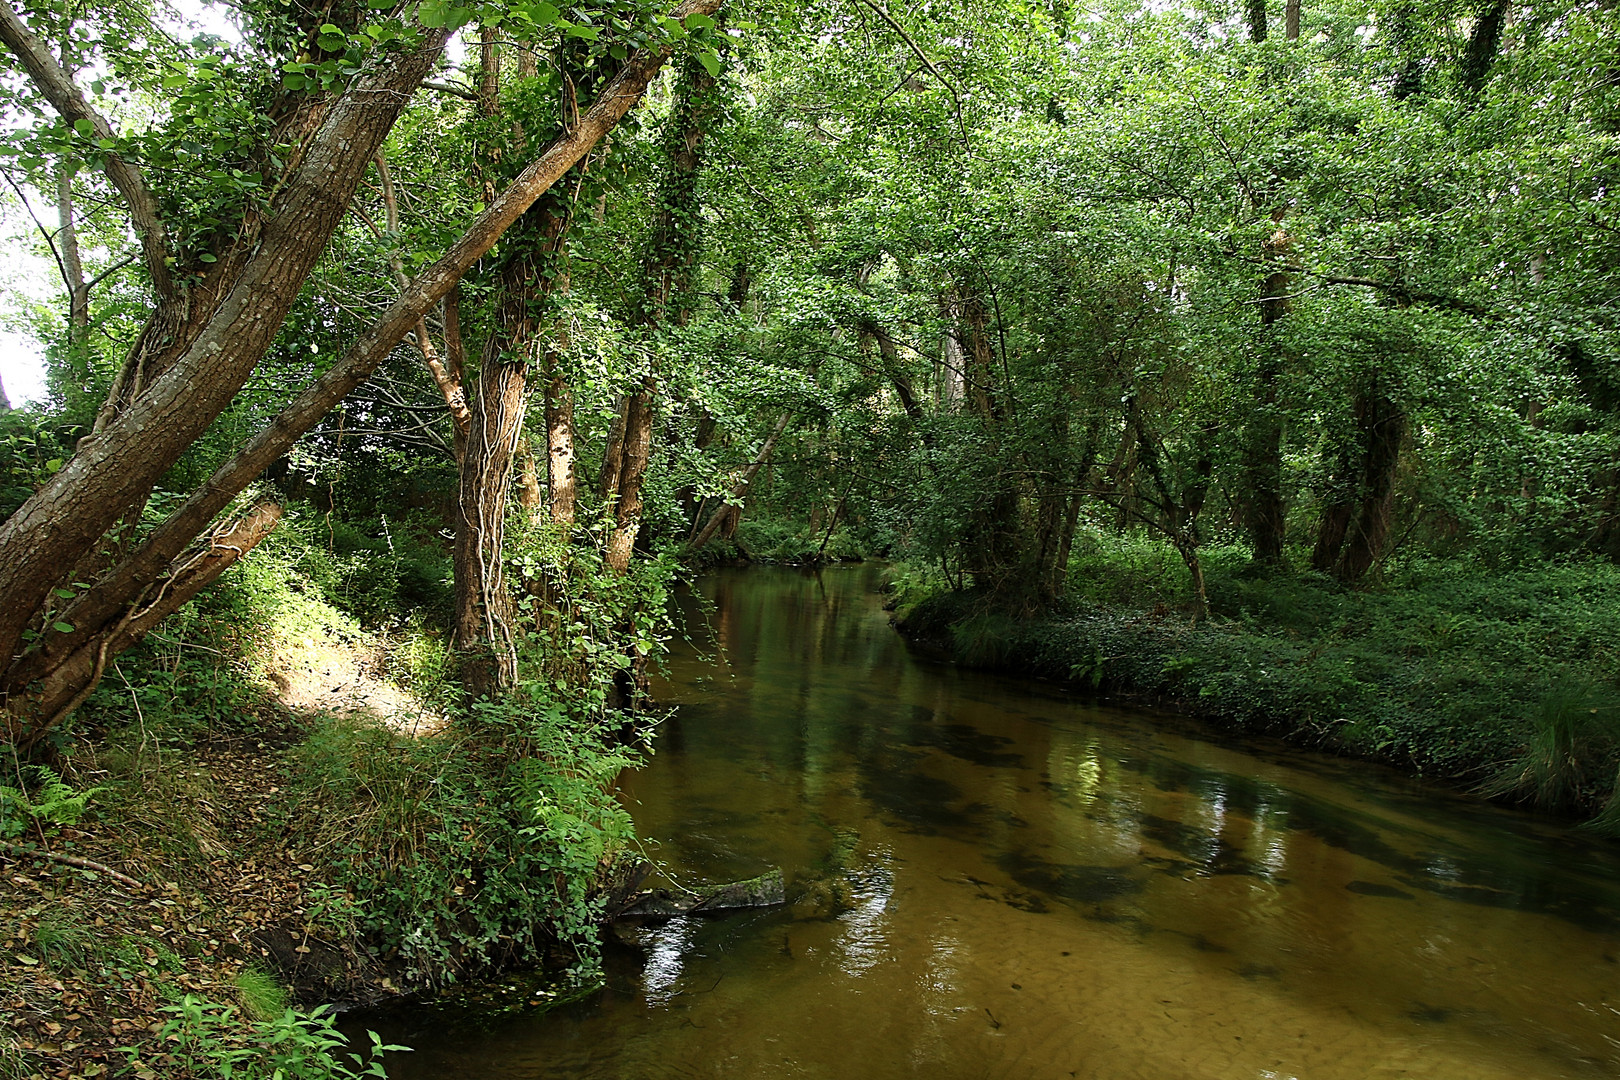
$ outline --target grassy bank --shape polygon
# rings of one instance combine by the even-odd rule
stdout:
[[[589,981],[605,876],[632,839],[629,819],[608,792],[612,779],[638,756],[616,744],[603,703],[613,597],[595,596],[577,622],[522,642],[529,681],[497,708],[457,711],[442,623],[449,566],[430,530],[394,520],[344,525],[312,514],[291,520],[211,590],[117,662],[42,764],[6,758],[0,782],[0,869],[9,884],[0,905],[0,1078],[88,1076],[288,1078],[374,1075],[370,1048],[344,1046],[322,1004],[362,1002],[511,967],[545,963]]]
[[[1620,746],[1620,568],[1596,560],[1496,568],[1469,561],[1417,561],[1387,568],[1378,586],[1353,592],[1309,573],[1255,574],[1242,549],[1212,549],[1205,556],[1212,613],[1197,625],[1182,611],[1188,588],[1179,558],[1158,545],[1096,534],[1082,538],[1070,567],[1069,592],[1058,611],[1032,618],[1008,614],[982,593],[949,591],[925,574],[903,572],[897,583],[898,625],[906,635],[942,646],[962,662],[1060,680],[1094,692],[1151,700],[1239,730],[1266,732],[1345,754],[1386,761],[1422,774],[1452,779],[1492,797],[1592,819],[1612,833],[1620,823],[1613,799]]]

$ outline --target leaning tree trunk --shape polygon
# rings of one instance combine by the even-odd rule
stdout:
[[[0,681],[1,721],[7,741],[30,745],[64,714],[41,700],[38,691],[88,645],[112,657],[122,646],[122,615],[159,582],[185,573],[188,547],[244,489],[385,359],[389,351],[497,240],[509,225],[577,161],[635,104],[668,57],[667,49],[636,54],[580,120],[531,163],[438,259],[319,377],[223,464],[133,551],[76,599],[54,612],[46,603],[64,565],[73,566],[96,545],[107,528],[148,495],[157,478],[230,401],[270,342],[392,120],[436,59],[445,34],[430,31],[421,46],[367,75],[330,109],[278,198],[276,207],[242,276],[196,341],[124,414],[93,436],[43,488],[0,526],[0,662],[12,658]],[[73,627],[20,651],[24,630],[46,617]],[[686,0],[673,15],[711,14],[720,0]],[[14,13],[0,3],[0,36],[15,52]],[[137,216],[144,249],[163,248]],[[82,95],[59,106],[71,118],[84,110]],[[114,181],[138,207],[143,189]],[[99,673],[95,664],[81,676],[92,686]]]
[[[733,531],[739,518],[742,502],[759,470],[769,461],[780,438],[785,431],[792,417],[792,413],[784,413],[772,428],[755,459],[746,466],[731,490],[730,496],[714,514],[689,545],[692,550],[702,549],[723,527]]]

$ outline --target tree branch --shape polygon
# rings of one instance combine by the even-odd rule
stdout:
[[[8,3],[0,0],[0,40],[19,58],[36,88],[70,125],[82,119],[91,123],[96,140],[112,140],[116,136],[109,122],[92,108],[79,87],[57,62],[41,40],[31,32]],[[125,201],[143,249],[145,263],[157,294],[164,299],[174,298],[174,288],[167,265],[168,237],[154,197],[146,186],[140,170],[112,152],[104,152],[104,171]]]
[[[887,10],[872,0],[861,0],[866,5],[897,33],[916,56],[927,71],[940,81],[951,97],[955,109],[955,113],[964,143],[968,140],[960,97],[955,87],[911,37],[901,24],[890,15]]]

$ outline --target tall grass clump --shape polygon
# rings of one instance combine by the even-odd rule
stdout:
[[[1567,677],[1554,682],[1542,695],[1528,719],[1529,738],[1518,758],[1501,767],[1481,788],[1487,796],[1508,799],[1554,811],[1569,811],[1591,801],[1594,783],[1605,780],[1613,743],[1609,730],[1612,710],[1611,697],[1587,680]]]

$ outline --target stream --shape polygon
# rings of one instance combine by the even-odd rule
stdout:
[[[726,882],[784,868],[788,906],[674,919],[606,952],[607,987],[569,1006],[490,1017],[464,1009],[420,1009],[371,1024],[416,1052],[388,1056],[390,1076],[412,1078],[601,1078],[728,1077],[1244,1080],[1477,1080],[1620,1076],[1620,848],[1375,767],[1259,741],[1223,738],[1185,718],[1097,704],[1060,688],[957,668],[912,655],[888,624],[876,568],[756,569],[708,574],[683,601],[694,643],[679,642],[657,697],[680,707],[662,726],[653,762],[623,779],[623,796],[651,850],[679,882]]]

